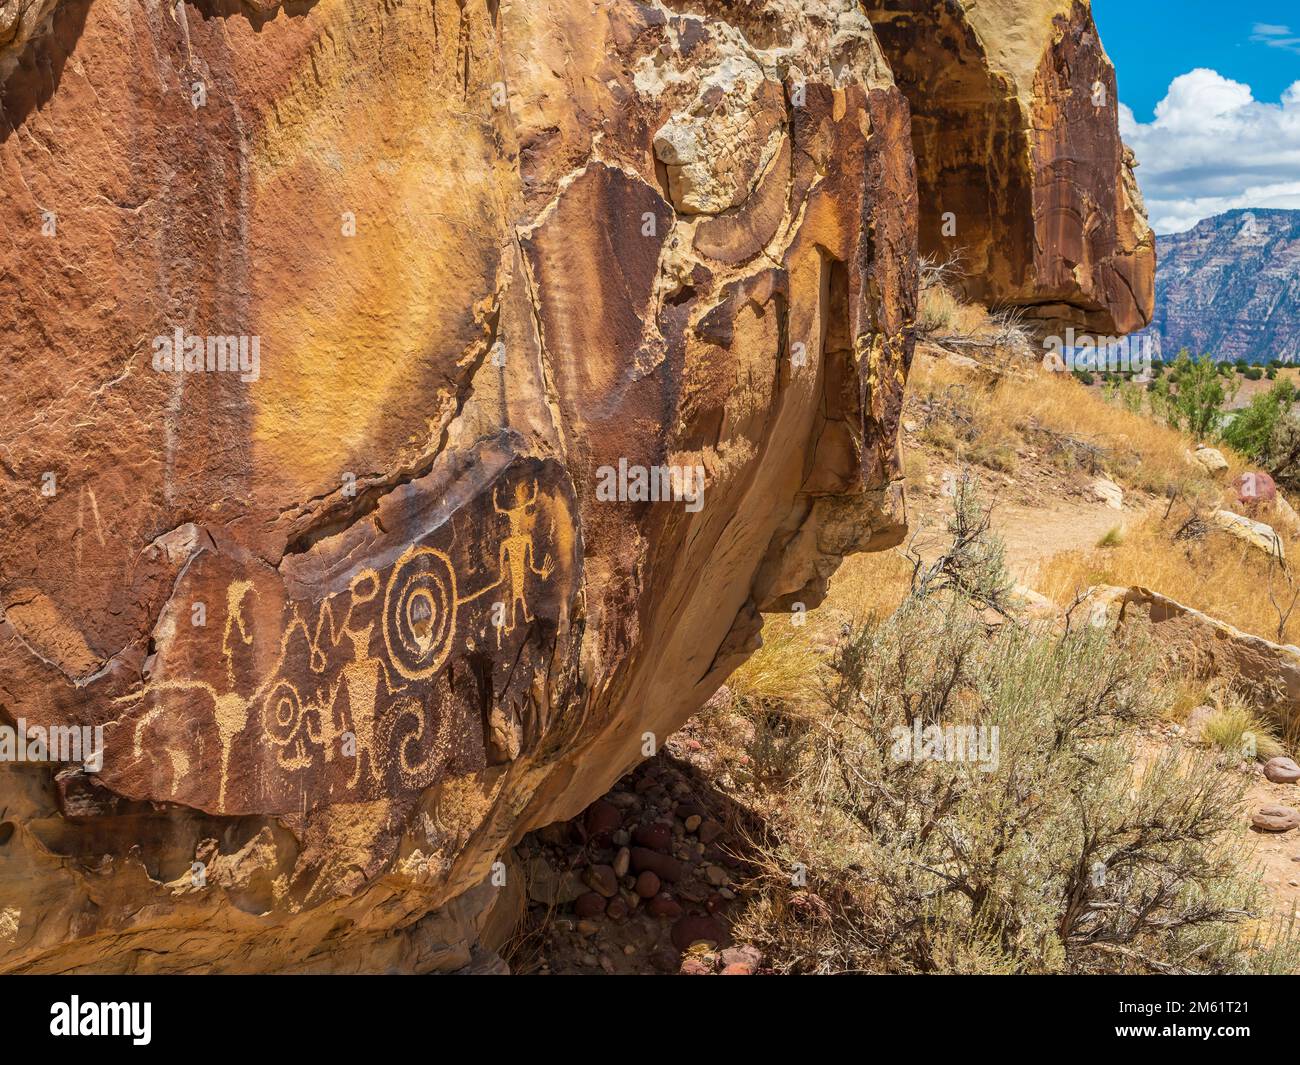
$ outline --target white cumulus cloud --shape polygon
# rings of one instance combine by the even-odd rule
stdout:
[[[1278,105],[1255,100],[1249,86],[1231,80],[1210,69],[1199,68],[1175,78],[1150,123],[1138,123],[1130,107],[1120,104],[1120,126],[1125,141],[1134,148],[1141,165],[1137,172],[1155,232],[1163,234],[1184,231],[1202,219],[1235,208],[1300,208],[1300,81],[1289,87]],[[1287,27],[1259,25],[1255,34],[1288,41],[1291,32]]]

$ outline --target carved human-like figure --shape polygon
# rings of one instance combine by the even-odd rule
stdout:
[[[357,574],[349,584],[350,602],[341,625],[335,631],[331,615],[330,642],[335,648],[345,640],[351,645],[351,660],[343,665],[328,690],[328,695],[320,709],[319,728],[308,730],[311,740],[323,746],[328,761],[343,750],[335,748],[335,742],[350,730],[354,740],[354,761],[347,787],[354,788],[361,782],[363,757],[367,763],[371,780],[381,781],[384,766],[376,741],[375,724],[381,691],[391,695],[404,691],[406,686],[397,682],[383,657],[372,654],[371,646],[376,624],[373,617],[363,625],[354,621],[355,609],[376,600],[380,579],[374,570],[367,569]],[[347,704],[346,719],[341,716],[337,706],[340,691],[346,695]],[[323,616],[317,632],[317,650],[324,623]],[[328,608],[328,602],[322,605],[322,612]]]
[[[517,626],[519,614],[525,624],[535,620],[528,606],[526,592],[526,576],[529,571],[546,581],[555,567],[550,555],[545,556],[540,569],[534,562],[533,527],[535,523],[538,489],[536,481],[532,482],[530,495],[522,480],[516,485],[514,506],[504,508],[498,503],[497,490],[493,488],[493,506],[496,513],[506,516],[509,524],[509,533],[500,544],[498,560],[499,574],[497,584],[508,583],[509,598],[506,613],[497,626],[497,642],[499,647],[503,633],[509,633]]]

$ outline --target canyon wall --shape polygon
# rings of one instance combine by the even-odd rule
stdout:
[[[685,720],[758,644],[763,613],[814,607],[845,554],[895,545],[905,533],[895,436],[917,299],[918,217],[932,210],[914,160],[910,111],[865,11],[855,0],[407,2],[181,3],[65,1],[0,9],[1,335],[7,353],[0,381],[0,972],[426,971],[465,969],[509,929],[519,898],[509,848],[525,831],[576,814]],[[1018,281],[1080,324],[1096,313],[1133,317],[1111,277],[1125,258],[1116,252],[1085,294],[1031,270]],[[1113,136],[1114,113],[1089,108],[1058,129],[1060,77],[1020,87],[1047,136]],[[1093,204],[1094,239],[1123,249],[1133,219]],[[991,170],[984,195],[1000,204],[1008,190]]]
[[[1042,333],[1061,332],[1068,326],[1109,337],[1141,329],[1151,320],[1154,290],[1155,247],[1133,171],[1137,161],[1119,138],[1116,78],[1085,0],[866,0],[865,5],[897,81],[911,105],[920,208],[920,251],[938,262],[956,261],[966,296],[992,306],[1014,309]]]
[[[1150,329],[1144,333],[1166,362],[1172,363],[1184,347],[1195,357],[1206,353],[1219,360],[1264,363],[1277,359],[1294,364],[1300,362],[1300,211],[1280,209],[1235,210],[1204,220],[1185,232],[1160,237],[1155,313]]]

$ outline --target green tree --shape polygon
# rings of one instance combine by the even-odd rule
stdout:
[[[1144,403],[1143,390],[1139,384],[1127,382],[1120,385],[1118,391],[1119,399],[1123,407],[1131,413],[1142,414]]]
[[[1223,439],[1232,447],[1257,462],[1263,462],[1266,458],[1279,423],[1291,410],[1300,399],[1294,386],[1288,379],[1275,384],[1268,392],[1255,396],[1246,408],[1236,414],[1223,431]]]
[[[1158,409],[1162,410],[1169,425],[1201,438],[1217,436],[1224,407],[1234,398],[1240,382],[1223,380],[1219,366],[1209,354],[1203,354],[1194,360],[1186,348],[1179,352],[1171,373],[1171,380],[1157,381]]]

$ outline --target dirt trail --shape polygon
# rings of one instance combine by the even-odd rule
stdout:
[[[985,483],[985,491],[992,502],[991,529],[1004,543],[1007,569],[1016,583],[1035,588],[1040,565],[1061,552],[1092,549],[1112,528],[1129,528],[1142,520],[1157,502],[1128,492],[1123,510],[1117,510],[1100,501],[1085,502],[1066,497],[1063,491],[1055,496],[1042,491],[1030,502],[1021,494],[1013,499],[1007,499],[996,483]],[[926,490],[912,493],[908,500],[909,523],[918,532],[915,544],[922,557],[931,560],[946,540],[942,530],[951,502],[926,485]]]
[[[1256,843],[1254,856],[1259,865],[1264,884],[1275,903],[1275,913],[1282,918],[1300,917],[1300,841],[1295,830],[1285,833],[1262,833],[1244,825],[1242,832]],[[1300,804],[1300,791],[1295,784],[1273,784],[1260,775],[1250,788],[1248,794],[1249,809],[1253,811],[1264,805],[1281,805],[1295,807]]]
[[[1154,502],[1146,501],[1140,509],[1127,506],[1121,512],[1102,504],[1055,503],[1043,506],[1012,503],[994,506],[992,529],[1004,541],[1007,567],[1015,582],[1034,588],[1041,563],[1064,551],[1092,548],[1113,527],[1137,522]],[[1252,845],[1252,859],[1257,863],[1264,886],[1274,903],[1274,914],[1283,918],[1300,917],[1300,830],[1284,833],[1268,833],[1255,831],[1247,821],[1240,826],[1240,837]],[[1300,786],[1271,783],[1263,777],[1260,765],[1252,767],[1252,781],[1247,794],[1247,811],[1252,812],[1265,805],[1300,807]]]
[[[1062,552],[1094,547],[1105,534],[1117,526],[1128,526],[1141,518],[1142,512],[1127,507],[1121,512],[1099,503],[1095,505],[1063,503],[1043,508],[1016,504],[994,505],[991,528],[1005,543],[1007,569],[1017,583],[1034,588],[1039,566],[1045,561]]]

